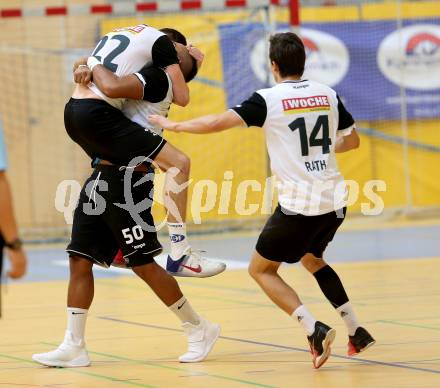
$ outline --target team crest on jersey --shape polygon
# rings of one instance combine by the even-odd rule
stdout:
[[[121,32],[126,31],[134,34],[138,34],[144,30],[147,26],[147,25],[142,24],[140,25],[127,27],[116,29],[115,28],[114,32]]]
[[[295,98],[283,99],[282,102],[283,110],[285,114],[296,114],[308,112],[319,111],[326,111],[330,110],[330,104],[327,96],[323,95],[318,96],[313,96],[302,98]]]

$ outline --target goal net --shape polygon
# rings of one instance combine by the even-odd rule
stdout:
[[[97,2],[70,1],[66,7],[43,7],[12,9],[0,1],[2,39],[0,43],[0,117],[4,128],[9,155],[9,174],[20,226],[31,240],[45,240],[68,236],[70,227],[62,210],[71,207],[79,186],[91,173],[90,162],[83,152],[66,134],[63,121],[64,106],[73,89],[72,66],[76,58],[89,55],[101,36],[116,28],[145,23],[158,28],[171,27],[183,32],[190,43],[199,47],[206,55],[205,63],[195,80],[190,84],[191,102],[187,108],[172,107],[172,118],[183,119],[224,111],[232,101],[226,87],[249,92],[254,86],[248,70],[242,71],[233,60],[250,55],[251,47],[240,47],[241,41],[232,30],[232,35],[223,26],[236,24],[243,25],[258,25],[257,37],[262,39],[268,35],[268,1],[180,2],[134,3],[134,2],[95,4]],[[263,192],[267,175],[267,160],[263,135],[260,129],[242,128],[224,133],[200,136],[166,134],[167,139],[190,156],[192,161],[190,195],[188,210],[189,222],[199,229],[243,227],[263,218],[261,207],[265,200]],[[251,181],[251,187],[246,190],[246,198],[237,210],[236,193],[243,181]],[[164,217],[163,206],[154,206],[155,217]],[[247,204],[254,204],[249,212]]]
[[[336,90],[356,119],[362,138],[362,147],[356,152],[338,156],[340,165],[347,179],[356,183],[359,197],[351,206],[351,215],[377,206],[374,195],[382,197],[386,211],[408,214],[431,214],[440,208],[440,127],[440,11],[435,1],[404,2],[400,1],[303,1],[300,6],[300,26],[291,27],[287,1],[168,1],[152,2],[73,0],[61,7],[48,4],[11,8],[8,0],[0,0],[0,117],[6,137],[9,159],[9,171],[19,223],[31,239],[43,240],[68,236],[70,228],[62,211],[75,195],[75,187],[68,182],[76,181],[80,185],[90,173],[90,163],[81,149],[68,138],[63,125],[63,108],[73,89],[71,66],[76,58],[89,54],[101,35],[115,28],[144,23],[157,27],[171,27],[181,30],[191,43],[201,48],[206,54],[205,64],[191,86],[191,103],[187,108],[172,107],[171,118],[187,119],[206,114],[221,112],[246,98],[254,91],[272,85],[267,56],[269,33],[293,28],[304,39],[308,57],[305,77],[328,84]],[[188,215],[194,230],[248,228],[261,223],[270,211],[272,186],[262,130],[254,128],[240,128],[222,133],[203,136],[180,134],[166,134],[167,139],[190,156],[192,161],[190,196]],[[163,217],[163,208],[157,205],[154,210],[156,217]],[[55,201],[57,190],[64,195]],[[68,181],[60,190],[60,182]]]

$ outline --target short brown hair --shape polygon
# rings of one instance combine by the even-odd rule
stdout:
[[[164,33],[174,42],[176,42],[182,44],[186,46],[187,45],[187,41],[185,36],[179,31],[175,29],[171,28],[163,28],[159,30]]]
[[[289,32],[277,33],[270,38],[270,46],[269,55],[271,62],[274,62],[278,66],[281,77],[294,76],[300,77],[304,74],[305,61],[306,57],[304,45],[301,39],[295,33]]]

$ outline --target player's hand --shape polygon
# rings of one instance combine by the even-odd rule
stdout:
[[[80,58],[74,62],[73,69],[72,71],[74,72],[79,66],[83,65],[87,65],[87,63],[88,57],[82,57]]]
[[[150,122],[170,131],[174,131],[177,132],[176,127],[175,129],[176,123],[160,115],[150,115],[149,114],[148,119]]]
[[[81,65],[81,66],[77,68],[74,72],[74,79],[75,83],[80,84],[86,86],[91,82],[93,73],[92,72],[87,66]]]
[[[25,254],[22,249],[16,250],[8,249],[8,255],[11,265],[11,269],[8,271],[7,276],[13,279],[18,279],[25,275],[27,267],[27,259]]]
[[[196,60],[197,64],[197,68],[200,69],[204,60],[204,55],[202,51],[196,47],[189,44],[187,47],[188,50],[190,55]]]

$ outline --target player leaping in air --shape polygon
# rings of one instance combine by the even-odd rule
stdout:
[[[98,74],[107,67],[122,77],[122,89],[110,88],[113,94],[129,90],[127,95],[120,96],[141,99],[125,105],[126,101],[109,98],[100,90],[99,85],[78,85],[65,110],[65,127],[72,139],[80,145],[91,158],[101,160],[83,187],[74,216],[71,241],[67,249],[70,257],[70,278],[68,294],[67,325],[64,341],[55,351],[33,355],[34,360],[46,366],[69,367],[89,366],[90,362],[84,341],[86,320],[94,295],[93,265],[110,266],[117,251],[121,248],[126,263],[156,294],[181,321],[188,340],[188,351],[178,359],[182,362],[199,362],[206,358],[219,336],[220,327],[199,316],[182,293],[175,279],[170,274],[184,276],[212,276],[225,270],[224,264],[209,261],[194,255],[185,239],[180,238],[173,247],[166,271],[154,262],[154,258],[162,249],[157,237],[149,205],[136,210],[136,205],[150,198],[153,187],[150,165],[153,160],[165,171],[174,168],[174,184],[186,183],[189,171],[189,161],[187,157],[164,140],[146,120],[149,113],[166,114],[174,98],[173,72],[179,73],[183,80],[189,81],[197,74],[197,63],[186,47],[178,44],[179,58],[174,45],[165,34],[148,26],[142,25],[110,33],[101,40],[89,62]],[[176,224],[170,225],[170,235],[176,234],[185,237],[184,212],[186,208],[186,194],[170,192],[180,212],[168,214]],[[131,180],[125,181],[126,174],[123,165],[132,173]],[[127,194],[132,197],[133,205],[126,209]],[[133,218],[132,211],[138,216],[139,220]],[[132,166],[132,160],[141,158]],[[105,66],[97,63],[98,57]],[[175,70],[166,72],[171,67]]]
[[[316,279],[323,293],[342,318],[347,327],[349,336],[348,355],[354,355],[365,350],[376,342],[359,323],[339,277],[323,258],[324,251],[344,219],[346,208],[346,191],[342,176],[337,167],[335,153],[344,152],[357,148],[359,141],[353,118],[347,111],[334,90],[316,82],[301,79],[305,64],[305,52],[303,43],[297,35],[289,32],[274,35],[270,41],[270,57],[272,72],[277,83],[274,87],[258,91],[241,104],[221,114],[206,116],[183,122],[175,122],[158,115],[149,116],[151,121],[170,131],[202,134],[216,132],[243,125],[262,127],[265,132],[272,171],[279,179],[279,204],[274,213],[269,219],[259,237],[249,268],[250,274],[274,303],[300,323],[306,331],[311,350],[314,368],[320,368],[328,358],[335,335],[335,330],[316,320],[302,303],[297,294],[277,273],[282,262],[293,263],[300,261]]]

